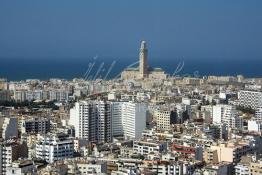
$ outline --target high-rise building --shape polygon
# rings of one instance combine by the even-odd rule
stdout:
[[[145,104],[141,103],[131,102],[115,102],[93,101],[80,101],[75,103],[75,107],[70,110],[70,119],[69,123],[75,127],[75,135],[77,138],[86,139],[91,142],[101,142],[99,143],[107,142],[111,142],[113,136],[123,136],[126,138],[135,138],[137,139],[141,137],[143,131],[146,127],[146,108]]]
[[[75,135],[77,138],[86,139],[91,142],[100,143],[107,142],[111,142],[112,138],[112,126],[111,119],[112,119],[111,112],[111,108],[110,103],[102,101],[79,101],[81,102],[76,102],[74,107],[70,111],[70,124],[74,126],[75,128]]]
[[[112,133],[113,137],[122,136],[124,135],[123,127],[122,122],[122,106],[124,102],[113,102],[111,103],[112,107]]]
[[[139,139],[142,135],[143,130],[146,128],[146,105],[142,103],[128,102],[124,102],[122,106],[122,122],[124,134],[124,137],[127,139]]]

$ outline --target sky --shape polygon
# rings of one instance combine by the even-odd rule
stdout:
[[[54,59],[58,60],[63,59],[73,60],[89,58],[98,55],[103,58],[112,58],[125,59],[137,57],[139,47],[141,40],[146,40],[149,48],[149,54],[152,59],[170,59],[179,58],[202,59],[226,59],[237,60],[262,59],[262,0],[256,0],[146,0],[51,0],[46,0],[42,1],[34,0],[0,0],[0,59]]]

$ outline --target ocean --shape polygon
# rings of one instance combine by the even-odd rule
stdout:
[[[96,78],[105,78],[106,75],[110,66],[114,60],[113,59],[105,59],[99,58],[95,60],[93,59],[85,59],[87,60],[79,59],[43,59],[39,60],[27,59],[6,59],[0,58],[0,78],[6,78],[11,81],[30,79],[35,79],[33,78],[44,80],[51,78],[62,78],[66,79],[83,78],[88,68],[95,62],[95,63],[88,77],[89,79],[93,79],[96,74]],[[176,75],[185,76],[223,75],[231,75],[235,76],[240,74],[246,77],[262,77],[262,60],[220,60],[222,59],[204,60],[189,59],[184,61],[184,65],[180,72]],[[153,59],[148,62],[151,67],[159,67],[166,71],[167,73],[172,75],[181,61],[181,66],[183,61],[184,60],[169,59]],[[137,61],[134,59],[123,59],[121,60],[115,60],[116,62],[112,69],[108,75],[108,78],[114,78],[124,69],[129,65]],[[102,67],[99,72],[99,67]],[[100,64],[104,63],[103,66]]]

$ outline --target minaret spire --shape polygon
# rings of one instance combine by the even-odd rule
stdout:
[[[148,51],[146,46],[146,42],[144,41],[142,41],[141,44],[139,58],[139,70],[141,78],[146,78],[148,76],[148,72],[147,57]]]

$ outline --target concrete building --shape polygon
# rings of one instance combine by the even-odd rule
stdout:
[[[18,121],[16,117],[3,117],[5,118],[0,118],[0,129],[1,139],[2,137],[5,141],[6,140],[14,138],[17,138],[18,136]]]
[[[10,101],[11,97],[10,95],[10,91],[8,90],[0,90],[0,101]]]
[[[6,175],[26,175],[28,174],[33,175],[37,175],[37,173],[36,164],[35,166],[32,160],[17,160],[13,162],[12,161],[12,166],[6,168]]]
[[[262,122],[262,106],[260,106],[256,109],[255,114],[255,120],[261,122]]]
[[[122,121],[124,136],[127,139],[137,139],[141,138],[143,130],[146,128],[146,105],[143,103],[128,102],[124,102],[122,105]]]
[[[9,141],[1,142],[0,145],[0,173],[1,175],[5,175],[7,170],[7,167],[11,167],[12,166],[12,162],[19,159],[20,158],[26,158],[28,155],[28,149],[26,145],[27,144],[20,144],[12,140],[7,140]]]
[[[40,135],[36,144],[36,158],[38,158],[47,161],[48,163],[52,163],[56,161],[65,159],[66,158],[71,158],[73,157],[74,149],[74,145],[73,140],[68,138],[67,135],[63,134],[48,134],[46,135]]]
[[[249,166],[245,164],[241,163],[239,163],[234,167],[235,171],[235,174],[238,175],[250,175],[250,173]]]
[[[260,122],[252,120],[248,120],[248,131],[250,131],[261,132],[262,130],[262,122]]]
[[[123,127],[122,114],[122,108],[123,102],[113,102],[111,103],[112,113],[112,133],[113,137],[122,136],[124,135]]]
[[[91,142],[100,143],[107,142],[111,142],[112,138],[112,123],[111,108],[110,103],[109,103],[102,101],[79,101],[81,102],[76,102],[74,107],[70,111],[70,121],[69,123],[75,127],[75,137],[88,140]]]
[[[217,105],[213,106],[213,123],[218,124],[225,124],[229,127],[234,128],[242,128],[243,124],[243,122],[241,118],[237,115],[235,106],[231,105]]]
[[[148,50],[145,41],[142,41],[141,44],[139,55],[139,64],[138,68],[128,68],[124,70],[121,74],[121,79],[127,79],[125,80],[132,79],[141,79],[145,78],[160,79],[166,79],[167,76],[164,71],[160,68],[153,68],[149,67],[147,62],[148,60]]]
[[[31,118],[23,118],[21,121],[21,131],[22,135],[24,133],[48,133],[50,131],[51,127],[50,119],[45,118],[33,117]]]
[[[254,91],[240,90],[238,94],[239,104],[241,106],[245,107],[249,107],[253,109],[257,109],[257,108],[262,106],[262,92],[258,91]]]
[[[258,161],[256,162],[251,162],[249,167],[250,171],[250,174],[253,175],[261,175],[262,173],[262,161]]]
[[[59,89],[51,89],[53,90],[49,90],[49,96],[48,100],[55,101],[60,101],[58,102],[64,101],[68,101],[69,92],[67,90]]]
[[[252,148],[249,145],[249,144],[242,142],[244,143],[233,143],[229,142],[227,143],[222,143],[218,145],[211,145],[210,148],[205,150],[204,157],[205,161],[208,162],[217,163],[225,161],[226,162],[237,163],[240,161],[241,157],[242,156],[252,152]]]
[[[162,153],[166,151],[167,151],[167,143],[165,142],[158,142],[151,140],[152,141],[140,140],[138,141],[134,141],[133,145],[133,149],[134,153],[140,154],[143,155],[147,155],[151,153],[156,153],[154,154]]]
[[[168,131],[172,128],[172,124],[175,124],[176,122],[176,115],[175,111],[165,110],[156,110],[154,114],[156,117],[157,129],[160,130],[164,131]]]

